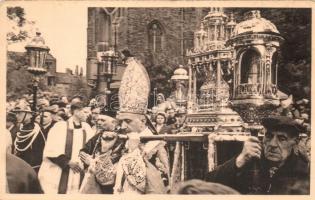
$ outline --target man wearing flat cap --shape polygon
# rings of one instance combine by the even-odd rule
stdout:
[[[218,182],[234,188],[235,189],[244,194],[309,194],[309,170],[308,163],[299,154],[297,148],[299,133],[303,131],[303,128],[291,118],[282,116],[271,116],[262,120],[262,124],[265,129],[265,135],[263,139],[262,144],[257,137],[250,137],[244,143],[242,151],[238,156],[217,167],[214,171],[210,172],[206,177],[207,181]],[[298,182],[307,183],[308,187],[301,192],[297,191],[293,192],[291,188]],[[253,170],[255,161],[256,159],[256,167],[258,164],[258,169]]]

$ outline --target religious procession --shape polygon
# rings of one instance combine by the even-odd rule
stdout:
[[[51,194],[182,194],[188,195],[205,194],[310,195],[311,106],[310,95],[310,53],[310,42],[310,9],[224,8],[95,8],[87,9],[88,17],[88,31],[86,81],[77,94],[63,93],[58,90],[58,73],[52,71],[49,49],[39,31],[26,47],[27,53],[27,70],[33,77],[31,92],[22,91],[22,95],[17,95],[8,83],[6,111],[6,193]],[[166,74],[167,65],[177,66]],[[297,35],[292,29],[305,28]],[[41,85],[42,81],[49,83],[46,89]],[[87,96],[83,87],[88,87],[90,92]],[[20,81],[11,79],[8,71],[8,81]],[[295,37],[301,40],[288,41]]]

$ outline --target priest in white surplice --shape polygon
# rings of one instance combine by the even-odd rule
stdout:
[[[83,174],[83,164],[79,158],[79,151],[83,146],[94,134],[90,126],[85,121],[87,116],[83,111],[83,106],[82,102],[72,103],[71,107],[72,117],[66,122],[62,121],[57,123],[51,128],[43,154],[43,162],[38,175],[42,187],[45,193],[54,194],[78,193]]]

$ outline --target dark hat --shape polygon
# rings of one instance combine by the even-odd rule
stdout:
[[[65,114],[67,113],[59,112],[58,111],[57,116],[60,116],[65,122],[68,118],[69,117]]]
[[[61,101],[58,103],[59,107],[64,108],[65,108],[67,104],[64,102]]]
[[[305,128],[293,119],[285,116],[269,116],[271,117],[263,118],[261,124],[268,130],[275,130],[284,131],[288,133],[290,133],[295,136],[298,136],[300,132],[305,132]]]
[[[56,114],[58,112],[59,108],[59,106],[55,104],[54,105],[47,107],[43,109],[43,112],[49,112],[53,114]]]
[[[186,109],[183,107],[182,107],[178,109],[175,115],[175,117],[181,116],[186,114]]]
[[[129,57],[133,57],[133,56],[129,50],[127,49],[122,50],[121,52],[123,55],[124,56],[128,58]]]
[[[15,106],[13,110],[11,111],[15,113],[18,112],[25,112],[32,113],[32,112],[31,108],[27,102],[23,101],[19,101]]]
[[[71,101],[74,99],[78,98],[79,99],[82,101],[83,101],[85,97],[83,95],[79,94],[76,94],[72,96]]]
[[[72,112],[73,111],[75,110],[84,108],[84,103],[82,102],[74,102],[73,104],[72,102],[70,108]]]

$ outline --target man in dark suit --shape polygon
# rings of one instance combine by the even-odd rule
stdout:
[[[244,144],[242,152],[236,157],[219,166],[213,171],[206,176],[207,181],[222,183],[235,189],[244,194],[288,194],[291,188],[298,182],[307,183],[303,185],[308,185],[302,194],[309,194],[309,172],[308,162],[299,155],[297,148],[299,134],[302,130],[302,128],[297,122],[290,118],[281,116],[272,116],[262,120],[262,125],[264,126],[266,131],[262,144],[257,137],[250,137]],[[259,167],[253,170],[254,163]]]

